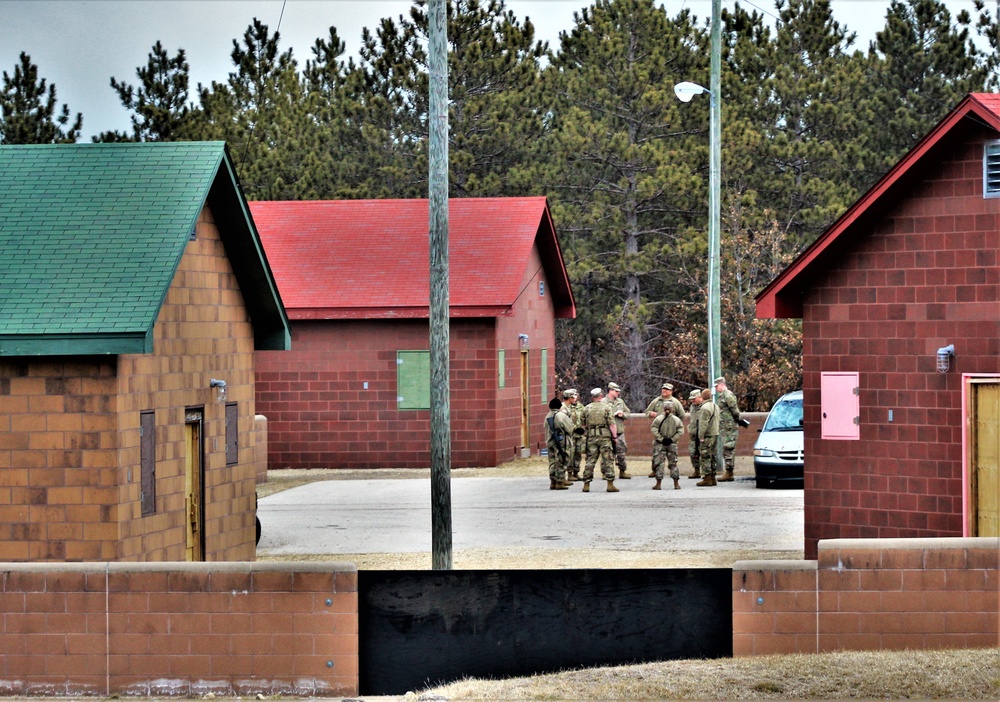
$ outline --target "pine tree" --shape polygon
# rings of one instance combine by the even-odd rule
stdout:
[[[561,36],[561,44],[544,75],[550,138],[541,145],[539,178],[550,188],[577,301],[578,317],[571,327],[561,327],[559,364],[563,374],[579,373],[566,381],[600,384],[616,377],[632,398],[649,396],[659,384],[657,376],[681,377],[704,383],[703,371],[676,368],[669,358],[653,358],[653,350],[686,329],[691,301],[699,296],[698,283],[705,247],[708,106],[682,106],[671,91],[675,82],[707,78],[707,39],[685,10],[672,19],[652,0],[600,0],[576,15],[574,28]]]
[[[38,78],[38,67],[32,63],[28,54],[22,51],[12,75],[3,71],[3,90],[0,96],[0,143],[18,144],[74,143],[79,139],[82,126],[82,114],[78,113],[71,124],[69,107],[65,103],[56,117],[56,86]]]
[[[188,104],[189,82],[189,66],[183,49],[179,49],[176,55],[171,58],[158,40],[152,47],[145,67],[137,67],[136,74],[141,83],[136,87],[112,77],[109,84],[116,91],[123,106],[131,112],[132,134],[113,131],[105,132],[96,137],[94,141],[168,141],[182,137],[189,122],[190,108]]]

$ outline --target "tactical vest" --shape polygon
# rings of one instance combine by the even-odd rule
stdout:
[[[587,426],[591,433],[599,434],[610,433],[608,422],[607,405],[602,402],[593,402],[585,408]]]

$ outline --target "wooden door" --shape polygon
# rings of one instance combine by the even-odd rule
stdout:
[[[529,352],[526,350],[521,350],[521,385],[520,389],[521,395],[521,444],[522,448],[530,446],[529,409]]]
[[[1000,537],[1000,383],[976,383],[971,386],[973,392],[972,405],[973,415],[972,419],[973,435],[970,449],[973,463],[970,473],[972,482],[970,496],[972,536]]]
[[[190,410],[186,413],[185,432],[186,460],[185,481],[185,503],[186,557],[188,561],[204,561],[204,496],[203,473],[204,459],[203,436],[203,415],[201,410]]]

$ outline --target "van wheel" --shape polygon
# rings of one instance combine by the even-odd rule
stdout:
[[[755,481],[756,488],[760,489],[769,487],[770,483],[770,479],[757,477]]]
[[[261,535],[262,530],[261,523],[258,517],[255,517],[256,534],[256,538],[255,545],[259,545],[259,542]]]

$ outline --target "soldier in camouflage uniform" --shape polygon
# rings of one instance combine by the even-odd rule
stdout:
[[[614,448],[615,462],[619,470],[619,479],[631,479],[631,475],[627,474],[627,466],[626,462],[627,446],[625,439],[624,423],[629,417],[631,411],[620,397],[621,388],[614,382],[608,384],[609,390],[604,402],[611,406],[617,433],[613,448]]]
[[[692,475],[688,476],[690,480],[700,478],[700,446],[698,438],[698,413],[701,403],[701,390],[695,389],[689,393],[689,407],[690,417],[688,429],[689,437],[689,453],[693,471]]]
[[[663,412],[653,420],[651,428],[654,438],[652,455],[656,482],[652,489],[660,491],[664,473],[664,463],[668,465],[675,490],[680,489],[679,480],[679,472],[677,467],[678,453],[677,443],[683,433],[683,425],[674,412],[673,403],[664,403]]]
[[[567,468],[567,480],[571,482],[580,481],[579,473],[586,443],[582,421],[584,405],[580,404],[577,390],[569,389],[563,392],[564,402],[563,404],[574,424],[573,437],[573,448]]]
[[[600,387],[591,390],[592,402],[584,408],[583,417],[587,449],[587,456],[583,478],[583,492],[588,492],[598,457],[600,457],[602,474],[607,483],[607,492],[619,492],[618,488],[614,486],[614,458],[612,450],[612,439],[616,437],[617,431],[611,406],[603,401],[604,395]]]
[[[712,389],[704,389],[702,393],[702,402],[698,414],[698,432],[700,456],[700,468],[702,479],[696,486],[716,486],[717,457],[716,452],[719,435],[719,410],[717,406],[712,400]]]
[[[683,433],[683,419],[685,412],[684,408],[680,401],[673,394],[673,385],[669,383],[664,383],[661,387],[661,395],[655,398],[650,402],[645,411],[646,415],[651,418],[655,418],[663,412],[664,405],[668,403],[673,405],[674,409],[674,415],[681,420]],[[655,465],[648,477],[655,478],[655,476]]]
[[[720,438],[723,448],[723,459],[725,471],[723,475],[717,478],[718,482],[730,482],[734,480],[735,452],[738,438],[740,413],[736,396],[727,388],[725,378],[719,377],[715,379],[716,403],[720,411]]]
[[[569,457],[573,449],[572,445],[573,441],[572,437],[573,425],[570,416],[559,399],[554,398],[549,404],[550,410],[545,419],[545,434],[549,466],[550,490],[558,490],[567,489],[571,484],[565,480]]]

